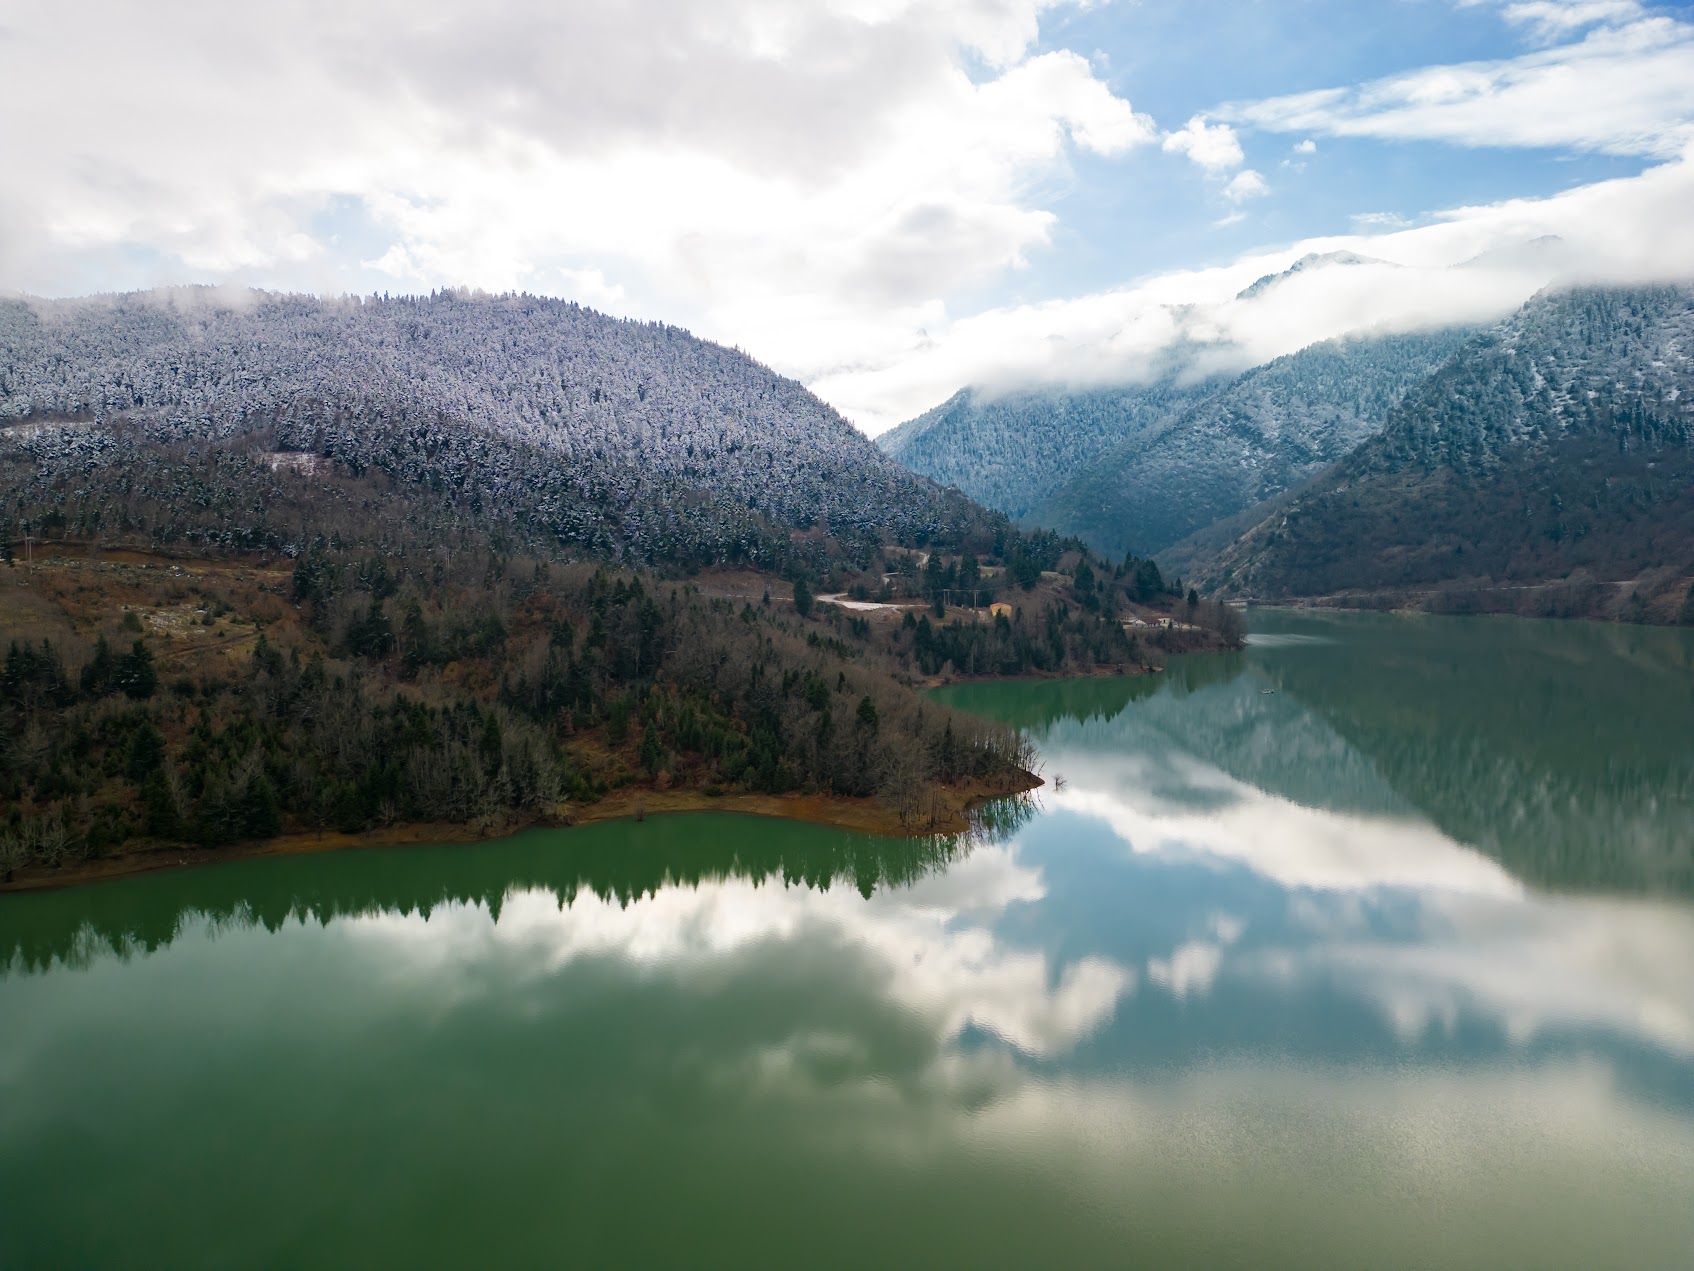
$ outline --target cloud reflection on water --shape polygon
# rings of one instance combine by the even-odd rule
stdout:
[[[734,879],[668,889],[623,905],[582,890],[563,907],[546,889],[508,894],[497,922],[482,906],[446,906],[427,918],[390,912],[343,920],[349,940],[388,954],[392,974],[438,996],[477,995],[491,964],[508,980],[553,976],[589,959],[614,959],[635,970],[694,978],[751,950],[780,959],[784,946],[834,949],[860,962],[859,975],[880,985],[896,1009],[929,1019],[941,1039],[953,1039],[972,1026],[997,1036],[1028,1056],[1060,1055],[1108,1020],[1119,997],[1134,991],[1136,974],[1109,957],[1087,956],[1058,967],[1041,951],[1012,948],[973,917],[993,917],[1014,903],[1037,901],[1044,895],[1039,874],[1020,864],[1009,847],[984,847],[972,855],[969,867],[904,892],[880,893],[868,902],[851,890],[769,886]]]
[[[1694,907],[1677,901],[1590,895],[1550,895],[1526,888],[1496,861],[1412,815],[1385,815],[1305,804],[1245,781],[1162,737],[1156,749],[1131,717],[1139,709],[1157,715],[1161,702],[1132,705],[1114,728],[1092,727],[1085,746],[1064,726],[1049,731],[1043,754],[1068,777],[1066,787],[1045,796],[1051,808],[1099,826],[1138,861],[1243,870],[1284,890],[1289,921],[1281,942],[1232,951],[1229,941],[1195,939],[1148,963],[1149,978],[1180,999],[1205,996],[1226,973],[1292,988],[1322,982],[1370,1001],[1402,1041],[1413,1044],[1432,1030],[1451,1035],[1463,1017],[1488,1017],[1513,1044],[1598,1030],[1684,1055],[1694,1054]],[[1198,693],[1185,702],[1191,712],[1219,708]],[[1227,687],[1205,691],[1220,699],[1243,691]],[[1118,737],[1117,748],[1100,745],[1102,734]]]

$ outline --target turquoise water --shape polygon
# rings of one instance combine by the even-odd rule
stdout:
[[[1022,724],[1037,738],[1049,786],[975,841],[888,842],[797,824],[706,814],[529,834],[501,843],[264,859],[0,901],[0,1266],[791,1265],[1393,1267],[1688,1267],[1694,1256],[1694,642],[1679,633],[1561,624],[1261,614],[1246,654],[1182,660],[1159,678],[961,686],[954,703]]]

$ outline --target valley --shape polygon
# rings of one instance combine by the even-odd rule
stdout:
[[[1694,10],[1645,0],[1164,0],[618,0],[244,5],[96,0],[0,11],[0,919],[0,1268],[817,1268],[1690,1271],[1694,1231]]]
[[[1573,617],[1669,624],[1694,620],[1694,290],[1684,286],[1548,288],[1498,325],[1398,335],[1357,335],[1288,354],[1229,381],[1170,382],[1080,396],[1032,394],[967,411],[962,406],[911,421],[882,442],[890,452],[969,491],[1029,526],[1078,538],[1098,552],[1141,552],[1192,578],[1206,595],[1254,603],[1308,602],[1340,607]],[[1004,494],[974,458],[1016,450],[1015,417],[1030,432],[1056,427],[1081,400],[1123,403],[1085,449],[1046,467],[1043,444],[1034,446],[1029,499]],[[1311,269],[1354,265],[1317,260]]]

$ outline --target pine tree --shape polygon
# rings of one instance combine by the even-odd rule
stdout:
[[[114,673],[114,682],[120,690],[132,699],[143,700],[152,696],[156,687],[156,674],[151,653],[139,638],[133,644],[131,652],[117,661]]]

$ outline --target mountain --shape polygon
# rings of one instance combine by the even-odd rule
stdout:
[[[1168,377],[1152,383],[1072,392],[1055,388],[996,394],[968,387],[934,409],[876,438],[883,451],[907,467],[1016,519],[1026,516],[1062,482],[1100,452],[1138,436],[1177,409],[1216,387],[1211,381],[1185,386]]]
[[[1310,253],[1296,261],[1287,270],[1263,276],[1239,292],[1236,299],[1247,300],[1263,294],[1289,277],[1312,270],[1363,265],[1391,266],[1389,262],[1344,251],[1325,253]]]
[[[1672,617],[1694,562],[1694,285],[1585,288],[1541,292],[1511,318],[1469,341],[1390,412],[1385,428],[1223,551],[1207,575],[1208,584],[1233,594],[1275,598],[1377,590],[1385,593],[1437,589],[1436,607],[1498,606],[1511,591],[1558,584],[1540,611]]]
[[[1473,333],[1555,278],[1573,276],[1577,264],[1566,244],[1551,236],[1499,248],[1450,267],[1406,266],[1345,251],[1308,254],[1227,298],[1159,308],[1160,353],[1120,365],[1118,387],[968,390],[878,439],[883,448],[914,470],[961,490],[1026,525],[1074,535],[1108,555],[1162,553],[1192,533],[1297,487],[1382,426],[1388,410]],[[1338,336],[1334,319],[1350,314],[1351,334]]]
[[[632,561],[782,560],[796,531],[815,531],[852,541],[952,539],[985,522],[980,509],[901,468],[804,387],[735,352],[669,326],[616,320],[573,304],[530,296],[443,292],[426,297],[362,300],[186,289],[66,301],[0,301],[0,459],[28,467],[31,482],[88,534],[124,514],[100,474],[135,473],[137,448],[244,448],[296,466],[314,459],[420,486],[523,535],[588,547]]]
[[[1427,333],[1349,338],[1321,343],[1248,371],[1227,386],[1182,406],[1138,435],[1106,449],[1063,481],[1023,519],[1080,538],[1109,556],[1158,553],[1192,533],[1295,486],[1341,456],[1378,429],[1397,400],[1459,346],[1469,332],[1446,330]]]

